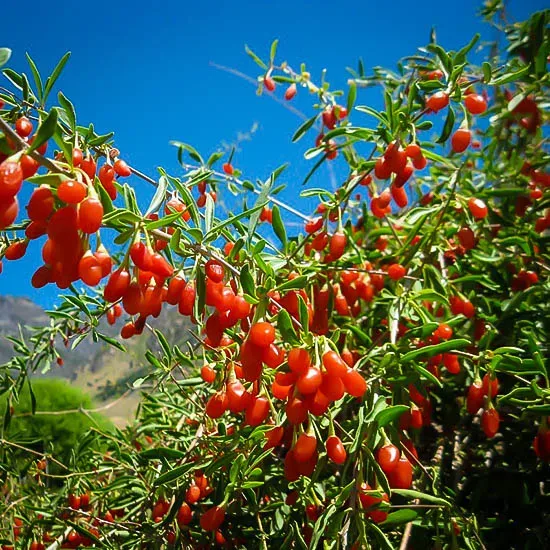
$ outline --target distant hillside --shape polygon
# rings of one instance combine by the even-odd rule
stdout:
[[[54,364],[45,376],[51,376],[67,378],[76,386],[88,392],[97,404],[107,401],[111,401],[126,390],[133,381],[147,373],[149,368],[144,356],[147,349],[156,350],[158,345],[154,336],[146,330],[142,335],[123,342],[128,352],[122,352],[102,342],[94,343],[91,338],[86,339],[74,350],[68,350],[59,342],[57,348],[65,363],[60,367]],[[18,336],[20,326],[27,335],[30,327],[42,326],[49,321],[43,309],[29,299],[17,297],[0,295],[0,364],[9,360],[12,354],[12,345],[4,336],[9,335]],[[163,331],[170,343],[182,345],[189,337],[188,329],[192,326],[188,319],[178,314],[176,308],[165,308],[159,318],[151,321],[153,326]],[[134,394],[105,412],[119,425],[131,417],[136,405],[138,396]],[[115,326],[101,325],[100,331],[116,337],[124,321],[122,317]]]

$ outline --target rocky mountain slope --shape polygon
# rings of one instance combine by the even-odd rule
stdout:
[[[123,342],[128,351],[123,352],[102,342],[94,343],[91,338],[85,340],[73,350],[67,350],[60,343],[58,349],[63,358],[63,367],[55,365],[43,376],[55,376],[69,379],[73,384],[89,393],[98,406],[112,401],[126,391],[131,385],[133,381],[147,373],[150,367],[145,358],[146,349],[155,350],[158,345],[154,336],[145,330],[142,335]],[[11,343],[4,336],[18,336],[20,330],[27,334],[34,327],[42,326],[48,322],[48,317],[42,308],[27,298],[0,295],[0,365],[9,360],[13,352]],[[170,343],[182,345],[189,337],[188,330],[191,326],[188,320],[180,315],[173,308],[165,309],[159,318],[153,320],[154,327],[163,331]],[[137,404],[138,397],[135,392],[104,412],[119,424],[131,418]],[[101,331],[115,337],[124,321],[120,319],[115,327],[102,326]]]

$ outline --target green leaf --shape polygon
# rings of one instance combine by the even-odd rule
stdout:
[[[277,318],[277,326],[283,338],[283,341],[294,345],[299,343],[290,315],[285,309],[280,309]]]
[[[157,211],[163,202],[166,198],[166,193],[169,183],[168,178],[164,176],[160,176],[158,184],[155,193],[147,210],[145,214],[145,217],[152,213]]]
[[[530,65],[526,65],[521,68],[513,72],[507,72],[500,76],[493,79],[488,85],[495,86],[505,84],[521,79],[524,75],[528,74],[530,69]]]
[[[390,513],[384,522],[381,523],[381,525],[386,526],[394,526],[404,524],[414,520],[418,515],[416,511],[411,509],[400,509],[400,510]]]
[[[50,92],[61,73],[65,65],[70,58],[71,52],[67,52],[61,59],[57,65],[54,69],[51,75],[47,78],[45,86],[44,93],[42,100],[44,104],[45,103]]]
[[[311,118],[307,120],[297,129],[292,138],[293,143],[298,141],[315,123],[318,117],[318,115],[316,115]]]
[[[26,57],[32,72],[39,101],[42,101],[43,93],[43,85],[41,77],[36,65],[29,54],[26,52]]]
[[[453,68],[453,64],[448,54],[442,47],[437,44],[428,44],[427,49],[433,53],[438,57],[442,64],[448,74],[451,74]]]
[[[281,291],[285,291],[293,289],[300,289],[305,288],[308,280],[308,276],[302,275],[291,279],[290,279],[280,285],[276,287],[276,290]]]
[[[452,106],[449,106],[447,116],[440,136],[437,141],[437,143],[445,143],[450,136],[454,126],[455,120],[455,114]]]
[[[11,56],[12,50],[8,48],[4,47],[0,48],[0,67],[1,67],[7,63]]]
[[[484,77],[485,78],[483,78],[486,83],[490,82],[492,74],[492,69],[491,64],[485,61],[482,65],[482,69]]]
[[[399,360],[402,363],[411,361],[419,357],[424,356],[431,357],[438,354],[458,349],[468,346],[471,342],[465,339],[453,339],[436,344],[425,346],[421,348],[411,351],[402,356]]]
[[[436,504],[440,505],[444,507],[451,507],[451,503],[446,500],[442,498],[420,492],[415,490],[407,489],[393,489],[393,493],[403,496],[412,500],[417,499]]]
[[[22,90],[23,86],[23,79],[21,75],[13,70],[9,68],[7,68],[2,71],[4,75],[17,89]]]
[[[410,408],[405,405],[396,405],[394,406],[390,406],[386,408],[381,411],[376,415],[375,420],[378,423],[379,427],[383,427],[399,418],[399,417]]]
[[[368,527],[374,534],[381,548],[388,550],[395,550],[394,546],[393,546],[384,533],[375,523],[369,521]]]
[[[274,63],[275,58],[277,50],[278,42],[279,42],[278,39],[275,39],[271,45],[270,52],[270,64],[273,65]]]
[[[267,70],[268,68],[266,64],[246,45],[245,46],[245,52],[255,61],[257,65],[261,67],[262,69]]]
[[[179,151],[178,152],[178,159],[181,165],[182,163],[182,155],[184,151],[188,152],[190,157],[197,162],[202,165],[205,163],[201,156],[195,148],[188,144],[182,142],[176,141],[171,141],[170,144],[174,146],[178,147]]]
[[[58,112],[56,108],[52,108],[50,112],[44,121],[40,125],[35,135],[35,137],[31,145],[28,150],[28,152],[34,151],[53,136],[55,132],[57,127],[58,117]]]
[[[164,447],[159,447],[161,448],[148,449],[139,453],[138,456],[147,460],[166,459],[171,459],[176,460],[185,458],[187,455],[187,453],[176,449]]]
[[[281,242],[283,247],[283,250],[286,249],[287,242],[287,238],[286,229],[282,220],[279,207],[275,204],[272,209],[272,225],[275,233]]]
[[[265,204],[256,204],[255,206],[247,210],[243,210],[240,214],[230,216],[222,222],[215,225],[207,235],[205,235],[204,240],[207,241],[211,240],[219,235],[222,231],[222,230],[228,226],[233,225],[240,219],[249,217],[255,213],[261,210]]]
[[[454,57],[454,61],[455,65],[459,65],[465,62],[467,55],[478,41],[480,37],[480,35],[476,33],[472,38],[468,44],[456,53]]]
[[[63,174],[55,173],[49,173],[47,174],[41,174],[30,177],[26,181],[33,184],[38,186],[43,185],[53,186],[55,187],[59,185],[63,181],[69,179],[68,177]]]
[[[250,266],[246,263],[242,268],[240,274],[240,281],[244,291],[247,294],[254,297],[256,295],[256,291],[255,282],[250,270]]]
[[[198,462],[188,462],[188,463],[177,467],[159,476],[153,483],[156,486],[164,485],[174,481],[179,478],[183,476],[189,472],[203,467],[205,465]]]
[[[200,215],[195,201],[189,189],[189,188],[196,179],[202,179],[202,176],[196,176],[185,184],[178,179],[168,175],[162,168],[159,168],[160,174],[168,179],[168,180],[176,189],[179,193],[191,216],[191,218],[198,228],[200,225]]]
[[[271,191],[273,184],[273,180],[271,176],[266,182],[262,185],[261,190],[255,203],[255,207],[259,207],[251,214],[248,226],[247,242],[250,247],[250,245],[258,224],[260,215],[260,211],[268,202],[268,198]]]
[[[60,91],[58,93],[58,98],[60,105],[63,109],[66,115],[71,129],[74,133],[76,130],[76,115],[75,110],[73,105],[67,97]]]
[[[206,194],[205,215],[204,221],[205,225],[205,232],[207,235],[211,232],[214,218],[215,203],[210,194]]]
[[[347,106],[348,116],[352,111],[353,107],[354,107],[357,95],[357,88],[356,83],[352,81],[350,85],[347,100]]]
[[[101,548],[105,547],[105,543],[101,540],[94,534],[82,526],[82,525],[71,520],[66,520],[68,525],[72,527],[78,533],[84,537],[89,539],[99,547]]]

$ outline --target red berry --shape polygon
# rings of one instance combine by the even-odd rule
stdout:
[[[84,233],[91,234],[97,232],[101,226],[104,210],[101,202],[97,198],[89,197],[80,203],[78,214],[78,226]]]
[[[410,488],[412,484],[413,473],[412,464],[403,454],[397,464],[394,470],[389,473],[387,477],[391,488],[398,489],[406,489]]]
[[[471,139],[471,131],[466,128],[458,128],[454,133],[451,138],[451,145],[454,152],[460,153],[466,150],[470,143]]]
[[[485,434],[488,438],[492,438],[498,432],[500,421],[500,417],[496,409],[491,407],[483,411],[481,421],[483,430]]]
[[[5,161],[0,164],[0,199],[10,199],[18,193],[22,186],[24,175],[20,164],[12,161]]]
[[[287,89],[284,94],[285,100],[289,101],[293,99],[295,96],[297,92],[297,88],[295,83],[292,83]]]
[[[258,347],[263,348],[270,346],[274,342],[275,338],[275,329],[271,323],[265,322],[258,322],[252,326],[249,332],[249,339],[252,344]]]
[[[468,202],[468,207],[471,213],[474,217],[478,219],[482,219],[486,217],[488,213],[488,209],[485,203],[480,199],[473,197],[471,197]]]
[[[33,129],[33,124],[27,117],[23,116],[16,120],[15,129],[18,135],[23,138],[27,137],[31,134]]]
[[[446,92],[440,91],[427,98],[426,103],[426,107],[432,111],[436,113],[447,106],[449,103],[449,96]]]
[[[275,82],[271,76],[270,75],[266,75],[263,80],[265,88],[269,91],[272,92],[274,91],[276,86]]]
[[[467,110],[472,114],[481,114],[485,112],[487,108],[487,102],[484,97],[480,94],[469,94],[465,96],[464,103]]]
[[[331,435],[327,440],[326,445],[327,455],[331,461],[337,464],[342,464],[346,461],[347,453],[339,437],[335,435]]]
[[[59,199],[67,204],[77,204],[83,201],[87,194],[87,187],[82,183],[76,180],[64,180],[59,186],[57,190],[57,194]]]
[[[381,468],[384,472],[387,475],[395,470],[398,464],[401,454],[398,448],[392,444],[388,444],[379,448],[379,449],[376,455],[376,459]]]
[[[130,168],[124,160],[118,159],[120,160],[115,161],[113,168],[116,174],[122,177],[127,177],[131,175],[131,170]]]
[[[401,279],[406,275],[407,271],[405,267],[400,264],[391,264],[388,268],[388,272],[387,270],[388,275],[391,279],[396,281]]]
[[[13,198],[3,199],[0,203],[0,230],[4,229],[12,225],[16,218],[19,210],[18,202],[17,197],[11,197]]]
[[[200,524],[202,528],[206,531],[216,531],[220,526],[223,522],[225,517],[225,508],[220,506],[213,506],[202,515],[200,519]]]
[[[207,277],[214,282],[218,283],[223,281],[225,274],[223,265],[219,261],[210,259],[212,260],[208,260],[205,266],[205,272]]]

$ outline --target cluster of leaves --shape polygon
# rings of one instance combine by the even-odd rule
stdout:
[[[70,279],[47,279],[70,291],[61,307],[51,313],[52,323],[29,339],[13,339],[15,356],[2,370],[2,385],[10,405],[19,398],[29,371],[57,358],[53,342],[58,336],[74,346],[87,337],[121,348],[123,344],[100,331],[99,319],[106,315],[113,323],[126,310],[125,339],[148,326],[159,342],[158,351],[146,353],[154,372],[135,383],[151,382],[134,424],[113,434],[95,428],[77,442],[66,465],[50,452],[20,475],[22,440],[2,454],[2,475],[7,497],[0,506],[2,542],[23,549],[35,544],[114,548],[161,547],[323,548],[464,547],[542,547],[547,530],[550,391],[548,368],[550,290],[548,244],[550,194],[546,134],[548,91],[548,11],[508,28],[509,49],[502,61],[494,51],[480,67],[468,62],[478,37],[458,52],[448,52],[434,41],[400,63],[396,72],[379,69],[367,77],[362,63],[351,77],[344,107],[338,103],[345,94],[313,82],[304,65],[296,72],[286,63],[276,63],[276,41],[267,62],[246,49],[260,67],[259,90],[275,94],[282,83],[289,102],[305,88],[317,96],[316,113],[295,131],[294,142],[320,131],[305,157],[316,160],[303,182],[307,184],[322,165],[337,159],[344,167],[338,191],[307,188],[300,195],[319,199],[318,218],[300,213],[278,198],[284,166],[258,185],[242,178],[232,156],[218,171],[219,153],[206,160],[190,145],[175,141],[184,175],[177,178],[160,169],[158,182],[115,161],[117,180],[104,178],[118,156],[111,137],[77,125],[73,104],[60,92],[57,107],[45,104],[66,57],[44,84],[30,57],[34,89],[25,74],[3,70],[17,92],[1,92],[0,147],[6,162],[20,163],[25,155],[45,168],[25,181],[49,190],[61,210],[62,184],[74,180],[85,186],[74,233],[90,260],[92,244],[105,257],[99,234],[115,232],[117,270],[97,273],[109,278],[105,292],[79,292],[75,281],[93,279],[87,270]],[[182,348],[154,329],[155,312],[169,302],[196,324],[195,340]],[[29,220],[8,223],[0,235],[0,256],[12,261],[27,249]],[[221,182],[244,196],[241,212],[221,217],[216,201]],[[146,212],[140,210],[134,189],[122,179],[132,173],[158,187]],[[356,104],[363,86],[383,87],[385,110]],[[415,477],[397,476],[378,450],[392,445]],[[101,206],[100,224],[91,231],[82,220],[82,201],[92,198]],[[248,400],[242,409],[226,405],[230,385],[239,381]],[[341,374],[319,389],[321,377],[330,378],[325,354],[341,356]],[[305,438],[315,443],[305,468],[290,465]],[[21,139],[21,116],[40,122],[31,144]],[[122,270],[132,278],[134,294],[111,292]],[[289,352],[306,348],[313,365],[300,372]],[[287,231],[286,216],[305,218],[305,231],[295,236]],[[52,139],[59,149],[51,160],[38,149]],[[293,421],[297,401],[307,404],[304,419]],[[339,385],[346,388],[333,400],[325,398]],[[323,443],[338,437],[337,454]],[[6,406],[4,425],[10,425],[12,407]],[[145,264],[155,273],[142,282]],[[60,474],[47,469],[54,460]],[[96,176],[96,162],[106,161]]]

